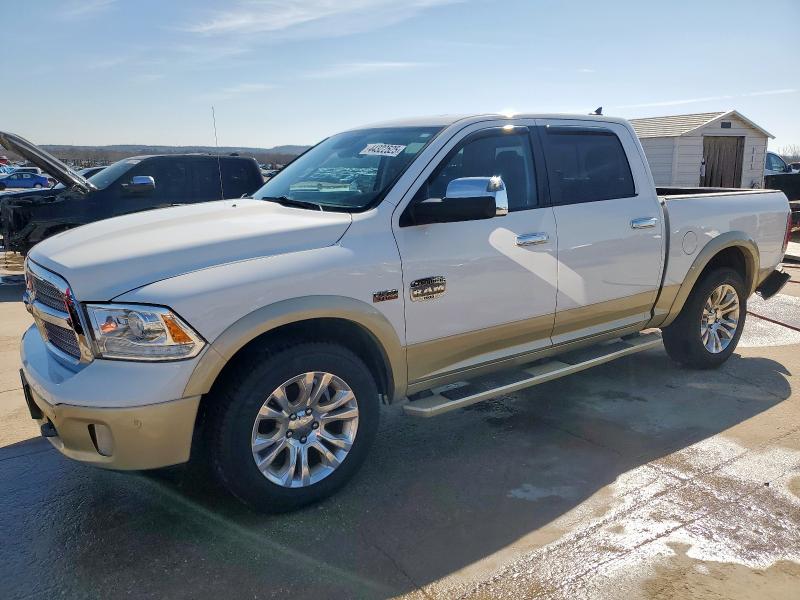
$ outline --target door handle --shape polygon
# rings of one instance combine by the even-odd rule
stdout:
[[[538,233],[521,234],[516,237],[516,246],[529,246],[547,243],[549,240],[549,235],[544,232],[536,232]]]
[[[630,225],[632,229],[638,229],[653,228],[657,225],[658,219],[655,217],[648,218],[638,218],[631,220]]]

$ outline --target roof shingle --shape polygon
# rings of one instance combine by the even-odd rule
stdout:
[[[639,138],[674,136],[679,136],[697,128],[708,122],[725,114],[725,112],[712,112],[708,113],[701,113],[634,119],[631,119],[630,122]]]

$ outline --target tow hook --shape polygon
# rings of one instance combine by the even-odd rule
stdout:
[[[54,425],[49,421],[41,425],[40,430],[43,437],[49,438],[58,436],[58,433]]]

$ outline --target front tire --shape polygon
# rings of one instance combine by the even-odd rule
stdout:
[[[736,348],[745,323],[747,298],[744,280],[738,272],[730,268],[718,268],[704,275],[695,285],[678,317],[662,331],[665,348],[670,358],[677,362],[693,368],[702,369],[716,368],[726,361]]]
[[[233,495],[258,510],[266,512],[282,512],[296,509],[331,495],[353,476],[363,462],[377,431],[379,407],[377,386],[369,370],[357,356],[345,348],[333,343],[299,343],[273,353],[265,351],[257,353],[230,372],[210,401],[209,428],[211,460],[215,475]]]

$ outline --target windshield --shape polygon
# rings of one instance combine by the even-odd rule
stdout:
[[[363,210],[374,204],[411,162],[420,151],[442,128],[436,127],[396,127],[359,130],[335,135],[325,140],[295,160],[278,173],[254,194],[255,199],[274,199],[313,203],[324,209],[351,211]]]
[[[140,159],[123,159],[105,168],[88,179],[97,189],[104,189],[117,180],[119,177],[141,161]]]
[[[83,177],[86,178],[87,173],[93,170],[95,168],[83,168],[85,169],[78,170],[77,173]],[[64,187],[66,186],[62,183],[58,183],[52,188],[58,190],[66,188]],[[91,178],[88,179],[91,180]]]

